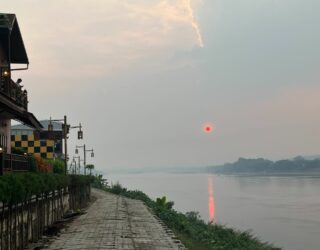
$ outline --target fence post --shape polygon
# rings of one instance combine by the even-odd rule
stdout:
[[[0,175],[3,175],[4,163],[4,156],[3,158],[4,154],[2,153],[0,153]]]
[[[12,163],[13,163],[12,158],[12,154],[9,154],[10,162],[10,166],[11,174],[13,172],[13,168]]]

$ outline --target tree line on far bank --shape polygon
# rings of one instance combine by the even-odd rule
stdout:
[[[249,173],[270,174],[285,173],[291,174],[306,173],[320,173],[320,158],[312,159],[310,160],[299,156],[292,159],[288,159],[276,161],[267,160],[262,158],[254,159],[239,158],[236,162],[232,163],[227,163],[223,165],[217,166],[210,166],[206,168],[209,173],[234,174]]]

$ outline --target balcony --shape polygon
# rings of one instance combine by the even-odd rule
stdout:
[[[19,84],[22,80],[15,82],[11,79],[9,67],[2,67],[0,70],[1,74],[0,75],[0,116],[6,119],[14,119],[19,121],[31,127],[41,130],[42,127],[39,121],[35,118],[33,114],[28,112],[28,100],[27,91],[21,88],[24,87]]]
[[[28,109],[28,101],[27,92],[26,90],[22,90],[22,86],[16,83],[10,79],[10,77],[3,76],[3,74],[2,74],[0,82],[0,94],[6,97],[10,101],[21,108],[23,108],[26,112]]]

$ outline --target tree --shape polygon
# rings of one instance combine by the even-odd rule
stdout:
[[[89,169],[90,173],[91,176],[92,173],[93,168],[94,170],[94,165],[92,164],[88,164],[87,166],[86,164],[86,169]]]

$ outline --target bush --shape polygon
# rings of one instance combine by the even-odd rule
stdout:
[[[65,164],[63,160],[59,159],[53,159],[55,160],[50,160],[46,161],[53,167],[53,173],[62,174],[66,173],[65,172]]]
[[[12,149],[11,147],[11,152],[12,154],[23,155],[27,153],[27,152],[24,148],[18,147],[13,147]]]
[[[37,170],[42,173],[52,173],[53,171],[52,166],[44,159],[40,157],[36,156],[37,157],[34,157],[36,161]]]
[[[38,195],[42,193],[48,193],[52,191],[70,186],[83,185],[87,185],[93,180],[88,176],[68,176],[60,174],[34,173],[20,173],[18,174],[7,174],[0,177],[0,202],[7,204],[14,204],[22,202],[30,198],[34,195]]]
[[[35,157],[33,155],[29,155],[31,156],[28,156],[28,160],[29,168],[31,172],[38,172],[38,170],[37,163]]]
[[[109,187],[108,186],[107,179],[105,179],[104,180],[103,175],[100,174],[100,175],[97,174],[91,178],[93,178],[92,184],[92,188],[93,187],[101,189]]]

